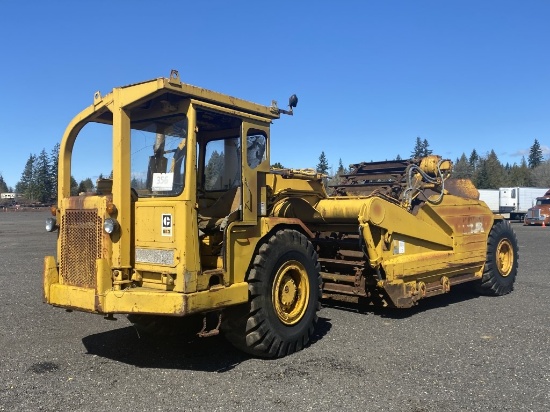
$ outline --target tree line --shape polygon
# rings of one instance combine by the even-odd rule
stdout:
[[[539,141],[535,139],[529,150],[528,158],[522,157],[520,164],[502,164],[493,150],[481,156],[474,148],[469,156],[464,153],[454,161],[453,172],[453,178],[470,178],[478,189],[495,189],[502,187],[526,186],[535,187],[550,187],[550,159],[545,159]],[[55,202],[57,194],[59,143],[48,154],[44,148],[38,155],[30,154],[20,178],[14,189],[8,186],[0,173],[0,193],[15,192],[31,203],[38,202],[46,204]],[[328,176],[329,184],[336,183],[339,177],[349,172],[340,158],[337,169],[330,167],[326,154],[322,150],[316,166],[317,171]],[[409,159],[424,157],[432,154],[428,141],[417,136],[413,149],[410,154]],[[86,178],[78,183],[71,175],[71,195],[77,195],[78,193],[92,191],[95,187],[91,178]],[[279,161],[271,166],[278,168],[285,168]],[[395,159],[401,160],[399,153]]]
[[[57,195],[59,144],[58,142],[48,154],[44,147],[39,154],[30,154],[26,162],[20,179],[17,183],[15,187],[8,187],[1,174],[0,177],[0,193],[10,192],[14,192],[23,198],[24,201],[31,203],[37,203],[50,204],[56,201]],[[85,179],[78,183],[71,175],[71,195],[77,195],[78,193],[93,190],[94,184],[90,178]]]
[[[501,187],[513,187],[517,186],[536,187],[550,187],[550,159],[545,159],[539,142],[536,138],[529,150],[529,154],[527,159],[523,156],[519,165],[515,163],[511,165],[507,163],[502,165],[493,149],[485,155],[480,155],[474,148],[468,157],[464,153],[454,161],[452,177],[457,178],[471,179],[475,186],[479,189],[497,189]],[[316,170],[320,173],[327,175],[329,185],[337,183],[340,176],[348,173],[349,169],[344,167],[340,157],[337,169],[331,168],[323,150],[320,155]],[[417,137],[413,149],[410,154],[410,159],[421,158],[432,154],[428,140]],[[399,153],[394,160],[402,160]],[[278,162],[278,166],[283,166]]]

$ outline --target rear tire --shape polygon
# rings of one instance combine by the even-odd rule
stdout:
[[[487,248],[487,254],[485,266],[481,281],[478,285],[479,292],[483,294],[497,296],[508,294],[512,291],[517,273],[519,256],[518,245],[516,236],[509,222],[502,219],[494,224],[489,234]]]
[[[226,315],[222,327],[226,337],[237,348],[258,357],[272,358],[286,356],[302,349],[308,344],[315,330],[317,322],[317,312],[320,308],[321,287],[320,266],[317,260],[317,254],[311,243],[305,236],[294,230],[287,229],[279,231],[260,247],[248,275],[250,299],[248,304],[226,310]]]

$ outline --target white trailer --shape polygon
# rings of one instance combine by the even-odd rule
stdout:
[[[548,188],[518,187],[504,187],[499,189],[500,201],[499,212],[502,214],[510,213],[510,220],[523,220],[527,210],[533,206],[537,197],[543,196],[548,190]]]
[[[500,213],[500,193],[499,189],[478,189],[479,195],[479,199],[485,202],[490,209],[495,213]]]

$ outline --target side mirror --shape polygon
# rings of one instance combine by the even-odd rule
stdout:
[[[293,110],[297,105],[298,101],[298,97],[294,93],[289,99],[289,110],[285,110],[277,108],[277,103],[274,99],[272,102],[271,108],[271,111],[277,114],[282,114],[293,115]]]
[[[289,99],[289,105],[290,109],[297,107],[298,100],[298,96],[297,98],[296,94],[293,94]]]

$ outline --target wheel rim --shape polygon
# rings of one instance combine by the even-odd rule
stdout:
[[[496,250],[496,262],[499,272],[503,277],[507,277],[511,272],[513,267],[514,261],[513,247],[508,239],[502,239],[499,243]]]
[[[302,319],[308,306],[310,285],[306,269],[299,261],[288,261],[281,266],[275,275],[272,299],[276,313],[280,321],[286,325],[294,325]]]

